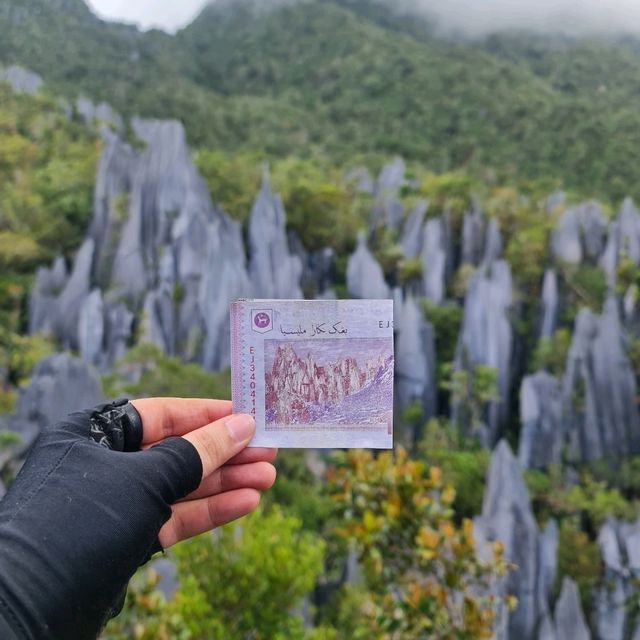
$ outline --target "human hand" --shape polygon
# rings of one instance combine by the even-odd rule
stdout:
[[[245,448],[255,431],[255,421],[248,415],[231,415],[231,402],[222,400],[163,398],[152,398],[131,401],[142,418],[143,429],[142,446],[148,448],[170,436],[182,436],[196,448],[202,461],[203,477],[199,487],[172,507],[171,517],[162,527],[159,534],[160,545],[166,549],[177,542],[221,525],[248,514],[259,505],[261,491],[271,488],[277,474],[271,463],[277,454],[277,449]]]
[[[258,504],[261,490],[270,487],[276,476],[271,463],[277,452],[272,449],[246,449],[256,427],[250,416],[230,416],[231,404],[225,401],[160,398],[134,401],[137,412],[120,402],[72,414],[40,435],[0,506],[0,637],[74,638],[95,638],[103,624],[122,607],[125,586],[138,567],[163,548],[251,512]]]

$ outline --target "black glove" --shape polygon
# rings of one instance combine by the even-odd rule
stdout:
[[[121,401],[91,411],[77,412],[39,436],[15,481],[0,505],[0,638],[73,639],[95,638],[107,620],[121,608],[127,583],[138,567],[159,550],[158,533],[171,514],[170,505],[196,489],[201,481],[203,469],[199,454],[191,443],[181,437],[171,437],[145,451],[139,451],[142,434],[141,419],[131,404]]]

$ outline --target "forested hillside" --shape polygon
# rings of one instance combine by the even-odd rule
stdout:
[[[81,91],[96,99],[108,99],[121,113],[183,118],[193,145],[229,150],[260,150],[273,156],[303,153],[324,154],[343,162],[362,154],[400,154],[439,172],[461,168],[483,177],[514,180],[550,179],[587,194],[615,198],[637,194],[633,170],[640,118],[634,99],[640,89],[640,56],[633,41],[613,42],[499,35],[482,42],[451,41],[433,36],[427,22],[393,14],[376,2],[351,0],[293,3],[267,10],[252,2],[218,3],[204,11],[196,21],[173,37],[157,31],[142,34],[133,28],[101,22],[91,15],[81,0],[53,3],[42,0],[7,0],[0,14],[0,61],[17,61],[42,74],[52,87],[74,97]]]

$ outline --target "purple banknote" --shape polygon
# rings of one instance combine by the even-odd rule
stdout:
[[[355,447],[370,448],[391,448],[393,439],[393,304],[391,300],[239,300],[231,304],[231,354],[233,411],[252,414],[258,424],[252,446],[335,448]]]

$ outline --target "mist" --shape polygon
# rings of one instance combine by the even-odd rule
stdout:
[[[589,35],[640,34],[640,0],[402,0],[395,6],[401,6],[404,11],[417,11],[435,20],[437,28],[446,32],[453,32],[472,37],[479,37],[499,31],[510,30],[526,30],[548,34]]]
[[[562,33],[572,35],[640,34],[640,0],[373,0],[402,12],[419,13],[436,22],[437,28],[442,32],[459,34],[471,37],[479,37],[498,31],[517,29],[547,33]],[[135,23],[142,28],[158,27],[172,33],[189,23],[208,2],[202,0],[87,0],[90,6],[103,18],[124,20]],[[285,4],[303,0],[251,0],[256,9],[269,10]],[[221,4],[240,0],[208,0]]]

